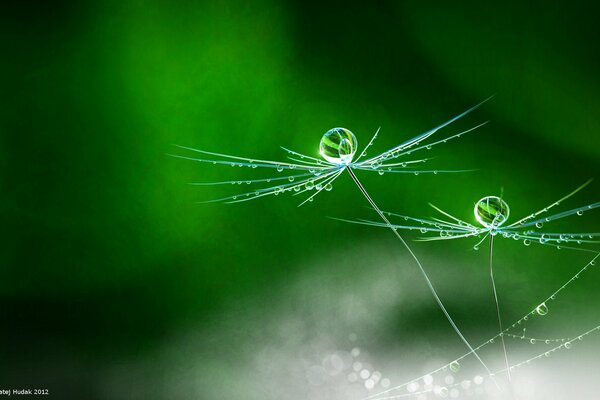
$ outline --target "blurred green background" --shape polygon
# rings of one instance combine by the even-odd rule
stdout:
[[[233,339],[241,329],[249,337],[260,336],[262,328],[215,323],[227,314],[252,312],[268,318],[293,282],[325,273],[338,278],[331,290],[359,289],[366,270],[357,266],[356,249],[363,248],[360,263],[375,274],[380,266],[369,258],[382,254],[406,255],[387,231],[343,224],[325,217],[374,217],[348,175],[337,180],[334,190],[297,209],[298,197],[281,196],[235,205],[195,203],[236,193],[230,187],[188,187],[187,182],[236,179],[247,171],[171,159],[176,144],[249,157],[283,160],[282,145],[316,157],[321,134],[335,125],[350,128],[363,146],[380,125],[382,130],[374,151],[384,150],[430,128],[494,94],[494,98],[448,131],[492,121],[477,132],[433,151],[437,168],[477,168],[469,174],[418,176],[363,174],[360,178],[382,208],[416,216],[431,216],[428,201],[471,221],[473,201],[503,191],[515,219],[547,205],[600,172],[600,91],[597,10],[584,2],[507,3],[486,5],[478,1],[437,5],[417,1],[365,3],[345,2],[320,3],[260,1],[252,2],[137,1],[67,2],[27,1],[2,5],[0,30],[2,41],[0,139],[2,242],[0,250],[0,387],[48,387],[57,398],[177,398],[147,382],[180,364],[155,355],[189,329],[198,334],[187,354],[221,366],[206,385],[201,378],[188,398],[223,398],[210,390],[226,381],[232,364],[258,346],[252,339]],[[414,245],[463,329],[482,339],[495,331],[483,253],[473,253],[470,240],[453,243]],[[498,244],[498,280],[508,319],[519,316],[589,260],[589,254]],[[453,338],[453,334],[431,301],[420,277],[411,269],[414,288],[423,295],[423,306],[411,316],[396,308],[398,321],[370,345],[374,352],[384,353],[398,338],[416,333]],[[559,327],[578,314],[588,323],[574,326],[579,331],[593,323],[598,307],[597,274],[573,287]],[[599,213],[591,213],[558,224],[556,229],[598,231]],[[115,367],[130,368],[137,373],[116,393],[107,377]],[[597,202],[600,184],[596,181],[563,207]],[[466,277],[482,291],[483,302],[474,304],[459,283]],[[591,340],[587,351],[598,355],[600,342]],[[271,398],[263,393],[253,393],[249,398]],[[415,332],[401,324],[408,319]],[[406,259],[402,268],[415,269]],[[311,285],[302,294],[311,297]]]

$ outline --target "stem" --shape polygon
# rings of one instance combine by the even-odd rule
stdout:
[[[498,388],[500,387],[489,369],[461,332],[446,309],[438,295],[431,281],[421,263],[407,243],[379,208],[367,192],[356,176],[351,167],[347,167],[346,169],[362,193],[381,218],[394,233],[407,250],[416,263],[437,303],[451,325],[457,334],[479,361],[484,368],[491,377]]]
[[[501,340],[503,348],[504,355],[507,373],[509,382],[512,381],[509,364],[503,332],[504,332],[503,327],[500,310],[499,300],[498,299],[496,287],[493,270],[493,241],[494,235],[490,235],[490,247],[489,256],[490,274],[493,291],[495,302],[497,314],[498,323],[499,327]]]

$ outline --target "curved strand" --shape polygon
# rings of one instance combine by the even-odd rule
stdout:
[[[199,186],[210,186],[214,185],[237,184],[244,184],[242,183],[251,184],[255,183],[268,182],[282,180],[289,180],[290,178],[297,179],[295,178],[314,176],[312,173],[308,173],[304,174],[292,175],[272,178],[265,178],[249,180],[234,180],[230,181],[208,182],[192,182],[188,185]]]
[[[591,183],[592,179],[590,179],[582,185],[577,188],[573,191],[555,202],[544,208],[523,218],[512,224],[508,227],[513,227],[518,225],[525,226],[532,224],[523,224],[532,219],[558,205],[565,200],[569,198],[584,188]],[[532,223],[538,222],[537,220]]]
[[[312,169],[316,168],[321,169],[329,169],[333,167],[334,164],[320,167],[311,167],[304,165],[289,163],[247,158],[211,152],[178,145],[174,145],[177,147],[188,150],[204,154],[236,160],[241,160],[238,162],[228,161],[197,158],[168,154],[171,156],[184,159],[207,163],[253,167],[263,167],[281,169]]]
[[[430,207],[431,207],[442,214],[448,217],[457,222],[461,225],[472,228],[473,229],[479,229],[473,225],[466,222],[458,218],[453,216],[447,212],[438,207],[431,203],[428,203]]]
[[[369,147],[371,147],[377,137],[381,127],[378,127],[378,128],[375,133],[372,137],[368,143],[362,151],[359,156],[355,162],[359,163],[358,162],[362,157],[366,156],[366,153]]]
[[[345,169],[340,169],[338,173],[333,172],[331,177],[323,181],[320,188],[316,190],[317,191],[297,206],[300,207],[303,205],[307,202],[312,201],[313,198],[318,195],[321,191],[325,189],[328,184],[332,184],[339,176],[343,171]]]
[[[576,214],[581,214],[587,211],[600,207],[600,202],[598,202],[585,206],[579,207],[575,209],[565,211],[543,218],[531,221],[525,223],[521,223],[518,227],[525,227],[532,226],[538,224],[542,224]],[[515,224],[512,224],[508,227],[515,227]]]
[[[315,162],[320,165],[325,164],[329,164],[328,162],[321,159],[310,156],[294,151],[282,146],[279,147],[288,153],[301,158],[302,159],[307,159]]]
[[[486,99],[478,104],[472,107],[460,114],[426,132],[408,140],[384,152],[379,155],[365,161],[361,164],[369,164],[373,163],[382,158],[387,158],[393,153],[400,152],[413,146],[421,142],[441,129],[447,126],[471,112],[493,97],[492,95]]]
[[[595,257],[591,260],[565,283],[555,291],[545,300],[529,312],[516,321],[502,332],[489,339],[474,349],[476,352],[489,344],[493,344],[495,340],[499,338],[501,334],[506,334],[512,329],[527,321],[530,316],[536,315],[537,308],[556,299],[557,295],[565,289],[584,272],[591,267],[595,265],[596,261],[600,257],[600,253],[597,253]],[[362,400],[372,400],[376,399],[381,400],[385,398],[395,398],[393,397],[379,397],[388,394],[394,391],[402,389],[406,387],[412,382],[418,381],[429,375],[433,375],[449,368],[452,363],[461,361],[471,355],[474,352],[467,352],[453,361],[442,366],[436,369],[404,383],[374,394],[363,398]],[[587,332],[591,333],[594,330],[600,330],[600,326],[599,326]],[[506,372],[502,370],[496,373]]]
[[[442,143],[446,143],[451,140],[458,138],[465,134],[469,133],[489,123],[489,120],[479,124],[473,127],[455,134],[443,139],[424,145],[402,152],[394,157],[395,158],[411,154],[419,150],[426,149],[430,149],[435,146]]]

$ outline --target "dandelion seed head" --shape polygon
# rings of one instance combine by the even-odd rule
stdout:
[[[335,164],[348,164],[352,161],[357,149],[357,140],[354,134],[350,130],[339,127],[328,130],[323,136],[320,143],[320,153],[323,158],[328,161]]]
[[[500,226],[508,219],[510,212],[508,204],[500,198],[496,196],[488,196],[481,199],[475,204],[474,213],[477,220],[481,225],[487,228],[496,228]]]

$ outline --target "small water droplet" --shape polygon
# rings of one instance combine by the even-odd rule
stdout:
[[[414,175],[419,175],[419,173],[420,172],[416,171],[415,170]]]
[[[385,174],[384,173],[384,171],[382,170],[378,170],[378,174],[381,175]]]
[[[288,177],[288,181],[291,182],[293,182],[295,178],[293,176],[289,176],[291,177]]]
[[[577,211],[577,215],[580,216],[584,215],[583,214],[583,212],[584,211],[581,210]]]
[[[283,171],[283,167],[281,165],[277,165],[277,166],[276,168],[277,172],[281,172]]]
[[[547,357],[550,357],[550,352],[546,352],[543,354]]]
[[[453,361],[449,366],[450,371],[452,371],[454,373],[458,372],[460,369],[460,363],[457,361]]]
[[[429,150],[433,147],[431,145],[427,145],[426,148],[428,150]]]
[[[543,222],[538,222],[534,225],[538,228],[542,228],[543,226]]]
[[[536,344],[536,339],[532,339],[534,338],[530,339],[530,343],[532,344]]]
[[[565,343],[564,344],[565,349],[571,349],[572,345],[570,341]]]
[[[305,187],[308,190],[312,190],[314,187],[314,182],[309,180],[309,181],[306,182]]]
[[[536,311],[538,315],[543,316],[547,314],[548,312],[548,308],[544,302],[536,307]]]
[[[327,191],[331,191],[333,187],[332,186],[330,183],[327,183],[325,186],[325,190]]]
[[[525,246],[529,246],[531,243],[532,242],[528,239],[525,239],[523,242],[523,243]]]
[[[477,251],[478,249],[479,251],[479,246],[477,245],[475,245],[474,244],[473,249]]]

